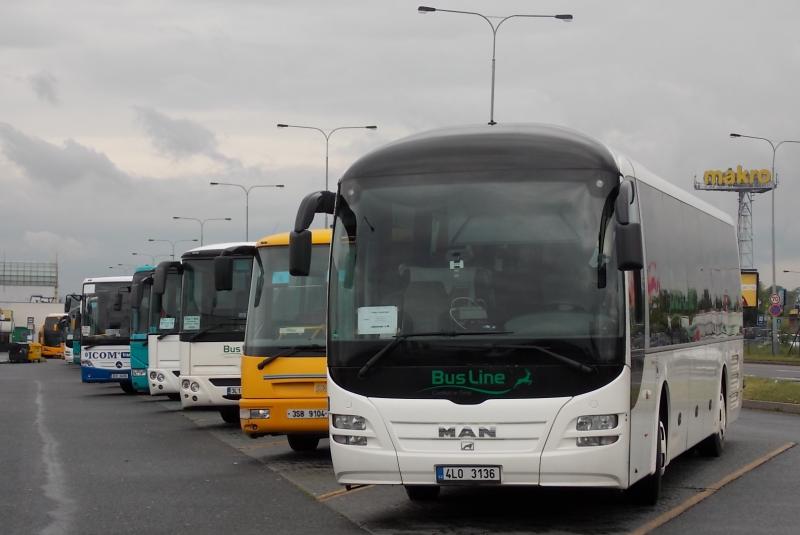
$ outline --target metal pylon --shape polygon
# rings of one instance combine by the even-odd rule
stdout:
[[[752,215],[753,193],[745,191],[738,191],[739,198],[738,211],[737,229],[739,248],[740,264],[742,269],[754,269],[753,231],[752,222]]]

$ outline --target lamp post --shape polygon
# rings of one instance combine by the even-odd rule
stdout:
[[[772,285],[771,294],[776,294],[776,257],[775,234],[775,189],[777,186],[777,178],[775,174],[775,163],[777,150],[784,144],[800,144],[800,140],[782,140],[776,142],[770,139],[762,137],[746,135],[735,133],[730,133],[730,138],[743,138],[761,140],[766,142],[772,147],[772,155],[771,174],[773,183],[771,194],[771,236],[772,258]],[[772,354],[775,355],[778,351],[778,321],[777,317],[773,317],[772,324]]]
[[[569,14],[545,15],[517,14],[502,17],[488,16],[475,12],[443,9],[426,6],[419,6],[417,11],[421,14],[437,12],[451,13],[473,15],[480,17],[486,21],[490,26],[493,34],[492,43],[491,78],[490,115],[489,125],[495,125],[494,116],[495,86],[496,56],[496,41],[497,33],[501,25],[506,21],[512,18],[551,18],[568,22],[573,21],[573,16]],[[498,21],[495,25],[493,19]]]
[[[203,219],[188,217],[176,216],[172,216],[172,220],[189,220],[197,222],[200,224],[200,245],[202,246],[204,243],[204,226],[206,222],[213,221],[231,221],[231,217],[217,218],[209,218]]]
[[[133,256],[142,256],[149,257],[151,260],[151,265],[155,265],[155,259],[157,255],[152,255],[147,253],[135,252],[133,252],[129,253]]]
[[[249,195],[252,190],[258,188],[268,188],[272,187],[277,188],[284,188],[284,184],[274,184],[254,185],[247,187],[241,184],[231,183],[213,181],[209,183],[212,186],[217,186],[221,185],[226,186],[232,186],[240,188],[245,193],[246,203],[245,221],[246,225],[246,236],[245,241],[249,241]]]
[[[176,244],[183,242],[198,242],[198,239],[177,240],[173,241],[174,240],[160,239],[148,238],[147,242],[163,242],[171,244],[171,259],[174,260],[175,258],[175,248]]]
[[[281,123],[275,125],[279,128],[297,128],[317,131],[323,135],[325,139],[325,190],[328,191],[329,187],[329,143],[331,135],[339,130],[358,129],[377,130],[377,125],[357,126],[342,126],[327,130],[312,126],[296,125]],[[325,214],[325,227],[328,228],[328,214]]]

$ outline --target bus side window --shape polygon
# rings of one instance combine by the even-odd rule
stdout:
[[[644,300],[644,296],[642,284],[642,269],[635,271],[628,271],[626,275],[628,279],[628,304],[630,323],[631,350],[638,350],[644,349],[645,341]]]

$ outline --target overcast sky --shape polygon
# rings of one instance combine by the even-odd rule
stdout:
[[[290,228],[301,196],[324,185],[324,138],[313,131],[276,129],[276,122],[332,127],[377,124],[380,129],[336,132],[331,140],[331,182],[361,155],[399,137],[442,126],[485,123],[488,119],[491,31],[478,17],[440,13],[419,16],[414,0],[136,0],[0,0],[0,256],[8,260],[52,260],[58,252],[63,292],[78,290],[81,278],[118,273],[107,266],[138,263],[130,252],[169,254],[169,245],[146,240],[198,238],[198,223],[172,220],[171,216],[234,218],[231,222],[208,222],[205,243],[244,239],[244,195],[239,189],[208,186],[210,179],[247,184],[286,183],[285,190],[255,189],[250,197],[250,238]],[[691,189],[693,177],[710,168],[769,168],[772,152],[765,142],[729,139],[729,131],[780,139],[800,139],[800,33],[800,2],[792,1],[713,0],[431,1],[430,6],[479,11],[492,15],[573,13],[574,23],[545,19],[509,20],[498,33],[496,107],[497,122],[548,122],[575,128],[606,142],[682,188]],[[776,166],[781,179],[776,202],[779,283],[800,287],[800,275],[781,274],[782,268],[800,270],[800,245],[795,228],[800,190],[800,144],[781,147]],[[758,197],[754,210],[756,263],[767,283],[771,278],[769,193]],[[736,217],[735,193],[698,194]]]

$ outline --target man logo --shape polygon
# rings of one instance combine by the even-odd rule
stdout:
[[[438,437],[441,438],[496,438],[496,426],[478,426],[477,433],[471,426],[450,426],[440,425],[438,429]]]
[[[474,451],[475,449],[475,445],[473,441],[462,441],[461,444],[461,450],[464,451]]]

